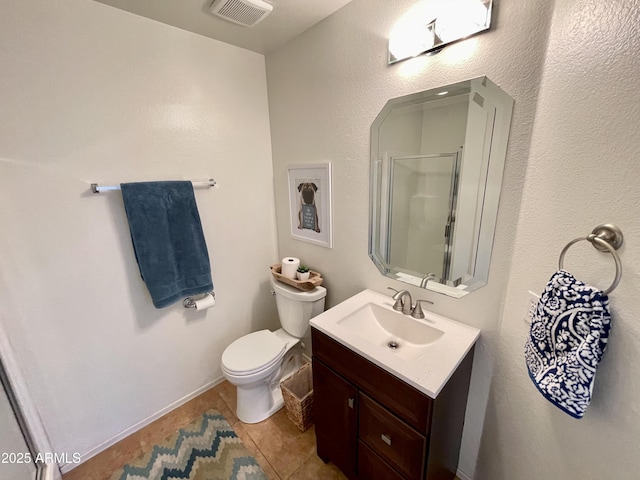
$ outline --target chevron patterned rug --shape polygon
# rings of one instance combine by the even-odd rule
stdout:
[[[162,444],[154,446],[152,450],[126,465],[112,476],[111,480],[265,480],[268,479],[256,460],[249,452],[224,417],[216,410],[208,410],[203,416],[164,440]]]

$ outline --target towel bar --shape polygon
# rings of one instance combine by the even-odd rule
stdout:
[[[121,190],[120,185],[102,186],[96,183],[91,183],[91,191],[94,193],[98,193],[108,191],[112,191]],[[211,178],[206,181],[202,181],[198,182],[192,181],[194,188],[199,188],[214,187],[218,188],[217,182]]]
[[[563,265],[564,257],[568,249],[574,244],[580,241],[587,240],[597,249],[603,252],[607,252],[611,254],[614,260],[616,267],[616,275],[610,287],[603,291],[606,296],[613,291],[617,286],[621,278],[622,270],[621,261],[616,251],[623,244],[623,233],[617,226],[610,224],[604,224],[595,227],[587,237],[579,237],[569,242],[563,249],[560,254],[559,261],[559,267],[562,271]]]

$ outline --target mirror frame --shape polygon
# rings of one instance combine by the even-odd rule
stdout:
[[[509,95],[485,76],[461,82],[391,99],[383,107],[371,126],[370,163],[369,247],[369,256],[382,274],[393,279],[452,297],[459,298],[487,284],[500,196],[514,101]],[[473,274],[460,285],[447,285],[430,280],[425,281],[426,274],[411,271],[407,268],[397,270],[386,264],[383,259],[378,257],[376,248],[381,244],[381,238],[377,238],[376,231],[380,223],[379,194],[376,184],[376,165],[380,160],[381,154],[378,150],[380,127],[391,112],[395,109],[442,99],[442,91],[452,92],[450,96],[470,93],[479,90],[488,98],[495,107],[495,115],[491,135],[491,142],[487,160],[486,181],[482,199],[481,222],[474,245],[477,251],[473,268]]]

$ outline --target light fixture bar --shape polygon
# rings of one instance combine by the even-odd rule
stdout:
[[[467,38],[490,29],[492,9],[492,0],[441,0],[437,9],[430,12],[421,12],[427,17],[417,20],[413,11],[398,23],[390,35],[388,63],[392,64],[410,58],[429,53],[433,54],[437,53],[447,45]]]

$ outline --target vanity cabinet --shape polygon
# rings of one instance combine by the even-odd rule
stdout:
[[[314,399],[314,414],[318,456],[325,462],[332,461],[349,479],[372,480],[449,480],[455,478],[456,473],[470,377],[473,349],[468,353],[437,397],[433,399],[316,329],[312,328]]]
[[[358,392],[355,386],[345,380],[323,364],[314,362],[313,367],[314,404],[321,404],[322,408],[314,408],[314,421],[317,425],[321,425],[321,429],[316,429],[318,455],[324,459],[330,458],[337,467],[349,478],[356,478],[357,432],[357,404]]]

